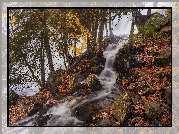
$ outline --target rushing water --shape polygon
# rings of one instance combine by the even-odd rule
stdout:
[[[116,82],[116,79],[118,75],[114,68],[113,69],[113,65],[114,59],[118,51],[125,43],[126,42],[121,40],[118,44],[110,44],[108,45],[103,53],[103,54],[106,59],[105,65],[104,69],[99,76],[95,76],[100,80],[100,82],[102,85],[104,90],[100,91],[93,97],[84,99],[80,99],[80,97],[74,99],[70,101],[67,101],[55,107],[50,108],[46,114],[47,115],[52,115],[51,119],[47,122],[47,125],[54,126],[61,126],[65,125],[70,126],[80,126],[84,124],[84,122],[79,120],[75,116],[73,117],[74,114],[72,113],[76,107],[87,104],[94,102],[92,101],[100,100],[108,96],[111,96],[112,94],[112,90],[116,90],[120,95],[120,93],[119,89],[115,86]]]
[[[109,44],[106,48],[104,52],[103,51],[104,58],[106,58],[105,66],[104,69],[99,76],[100,77],[98,77],[104,89],[106,89],[109,93],[112,89],[116,89],[115,85],[116,81],[116,79],[118,75],[114,68],[113,67],[114,59],[119,49],[122,48],[125,43],[125,41],[124,40],[120,40],[118,44]]]

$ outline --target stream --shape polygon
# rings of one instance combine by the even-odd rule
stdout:
[[[103,108],[106,106],[102,106],[106,104],[100,104],[100,101],[104,101],[108,102],[106,99],[112,98],[115,99],[121,95],[121,91],[116,87],[116,79],[118,75],[113,66],[114,59],[119,49],[125,44],[125,40],[121,40],[118,44],[109,44],[106,48],[103,54],[106,59],[105,65],[104,69],[99,76],[95,75],[99,80],[103,88],[103,90],[102,91],[98,91],[93,97],[86,97],[85,99],[81,99],[81,97],[77,97],[74,99],[70,101],[66,101],[63,103],[58,105],[58,106],[50,108],[44,116],[53,115],[47,123],[47,126],[81,126],[85,124],[86,122],[85,118],[87,118],[87,116],[91,116],[92,112],[89,111],[97,111],[101,108]],[[85,112],[80,112],[80,114],[78,114],[74,113],[79,111],[80,110],[84,111]],[[94,105],[99,105],[98,107],[93,109]],[[92,106],[89,108],[88,105]],[[88,109],[86,112],[85,109]]]

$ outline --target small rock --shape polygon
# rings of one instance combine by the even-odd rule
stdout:
[[[147,117],[153,119],[153,120],[156,119],[160,119],[162,115],[162,113],[161,104],[159,102],[155,101],[148,101],[150,102],[146,102],[144,106],[145,106],[145,112]]]
[[[157,71],[154,75],[155,78],[163,78],[164,77],[164,73],[161,71]]]
[[[171,62],[171,50],[169,49],[164,49],[160,51],[158,57],[157,55],[154,59],[154,65],[161,67],[165,67],[169,65]]]
[[[97,126],[112,126],[116,121],[114,117],[112,116],[108,116],[106,117],[97,123]]]

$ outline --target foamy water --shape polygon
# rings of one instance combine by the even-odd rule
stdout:
[[[119,49],[122,48],[125,43],[125,42],[121,40],[118,44],[109,44],[109,45],[103,53],[103,54],[106,59],[106,61],[104,69],[99,76],[96,76],[100,81],[103,87],[103,89],[102,91],[98,91],[93,97],[86,97],[85,99],[81,99],[80,97],[74,99],[70,101],[67,101],[55,107],[50,108],[46,114],[47,115],[52,115],[51,119],[47,122],[47,126],[65,126],[63,125],[72,126],[80,126],[84,124],[84,123],[85,122],[81,121],[75,117],[72,117],[72,115],[75,115],[72,112],[74,109],[80,106],[85,104],[85,105],[89,103],[89,104],[93,102],[104,98],[111,95],[111,93],[112,89],[116,90],[120,90],[115,87],[116,81],[116,79],[118,75],[116,71],[114,70],[113,65],[114,59]]]
[[[120,40],[118,44],[109,44],[106,48],[104,52],[103,51],[104,58],[106,58],[105,66],[103,71],[101,73],[98,78],[99,78],[100,82],[104,89],[108,90],[108,92],[111,92],[111,89],[117,88],[114,86],[116,83],[116,79],[118,75],[118,74],[113,67],[114,59],[115,58],[117,53],[119,49],[123,47],[126,42],[127,41],[121,40]]]

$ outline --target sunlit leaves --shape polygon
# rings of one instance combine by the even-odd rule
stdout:
[[[16,18],[12,18],[9,22],[11,24],[15,22],[16,22]]]

